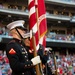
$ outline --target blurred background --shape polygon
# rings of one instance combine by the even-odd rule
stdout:
[[[52,49],[52,50],[49,57],[49,61],[48,63],[52,70],[53,73],[54,71],[54,65],[55,67],[51,53],[55,53],[54,54],[56,57],[57,67],[59,75],[63,75],[66,74],[70,75],[74,75],[75,71],[75,0],[45,0],[46,10],[47,23],[48,31],[46,35],[47,39],[46,37],[46,47],[51,47]],[[1,74],[0,75],[11,75],[11,68],[10,68],[8,59],[6,55],[5,48],[7,43],[12,39],[11,35],[6,27],[6,25],[12,21],[19,20],[23,20],[21,19],[25,20],[25,24],[24,26],[28,28],[29,28],[28,6],[28,0],[0,0],[0,73],[3,73]]]

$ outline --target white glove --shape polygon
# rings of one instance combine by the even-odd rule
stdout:
[[[35,65],[41,63],[40,56],[37,56],[31,59],[31,60],[34,66]]]

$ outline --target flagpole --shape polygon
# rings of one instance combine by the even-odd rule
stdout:
[[[33,46],[34,52],[34,57],[37,56],[36,47],[35,37],[33,33],[31,34],[33,34],[32,37]],[[39,67],[38,63],[35,67],[36,71],[36,75],[41,75],[39,68]]]
[[[38,0],[35,0],[35,4],[36,14],[37,23],[38,35],[39,41],[40,39],[40,32],[39,27],[38,16],[38,11],[37,4],[38,6],[37,1]],[[41,75],[43,75],[42,66],[42,61],[39,65]]]
[[[38,11],[37,4],[37,0],[35,0],[35,4],[36,14],[37,23],[38,35],[40,41],[40,33],[38,20]]]
[[[35,13],[33,13],[28,16],[32,19],[32,17],[35,18],[35,20],[33,19],[34,21],[32,21],[32,23],[30,22],[31,27],[30,28],[31,28],[31,31],[30,32],[31,32],[31,42],[32,42],[32,45],[33,47],[32,47],[34,51],[34,57],[36,57],[37,56],[37,49],[36,49],[36,44],[37,44],[35,37],[36,38],[35,36],[36,36],[36,32],[33,32],[34,30],[31,27],[32,27],[33,23],[35,24],[34,22],[35,22],[35,20],[37,21],[35,17],[36,17],[36,9],[35,9],[35,4],[34,3],[35,3],[35,0],[29,0],[29,4],[30,6],[29,6],[29,9],[31,13],[31,10],[30,10],[31,7],[33,7],[32,9],[33,9],[33,10]],[[39,64],[35,65],[36,75],[42,75],[40,69],[39,69]],[[36,22],[37,26],[39,25],[37,24],[38,22],[37,23]],[[32,16],[32,14],[35,14]],[[38,40],[39,37],[37,39]],[[37,27],[37,28],[39,28]],[[34,16],[35,15],[35,16]],[[32,16],[32,17],[31,16]]]
[[[37,24],[38,34],[39,42],[40,40],[40,34],[39,25],[39,21],[38,8],[38,0],[35,0],[35,4],[36,14]],[[55,75],[58,75],[56,63],[56,59],[54,55],[54,61],[56,72],[55,70]],[[42,63],[40,63],[40,68],[42,68]],[[41,75],[43,75],[43,72],[41,70]]]

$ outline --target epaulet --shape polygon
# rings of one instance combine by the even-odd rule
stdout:
[[[11,40],[8,44],[16,42],[15,41],[15,40]]]

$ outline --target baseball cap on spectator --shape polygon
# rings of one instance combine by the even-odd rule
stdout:
[[[50,48],[45,48],[45,51],[48,51],[53,49],[49,47]]]

